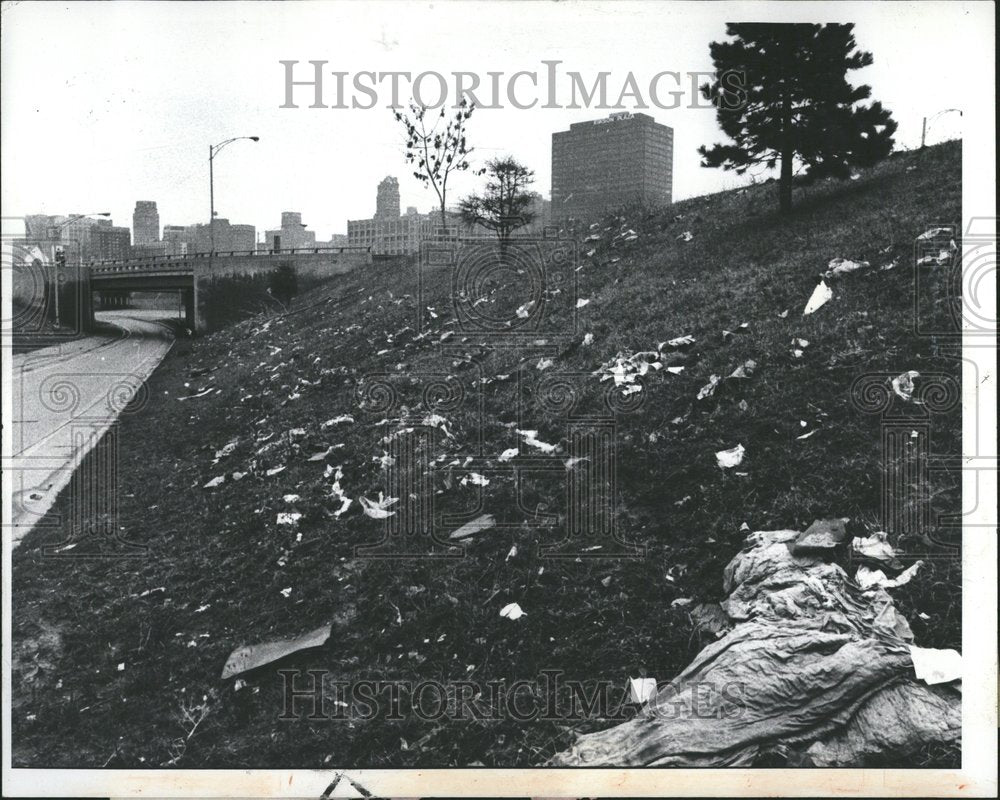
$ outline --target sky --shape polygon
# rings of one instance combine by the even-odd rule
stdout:
[[[711,71],[708,43],[725,38],[726,21],[854,22],[858,46],[873,53],[874,65],[851,74],[852,83],[867,83],[898,121],[897,147],[918,147],[923,117],[932,117],[928,142],[961,136],[961,116],[953,112],[955,83],[975,74],[972,59],[983,37],[992,37],[992,7],[986,3],[920,2],[832,3],[482,2],[297,2],[9,2],[2,4],[0,121],[3,217],[111,211],[115,224],[130,226],[135,200],[156,200],[162,225],[207,222],[209,215],[208,146],[231,137],[257,135],[260,142],[233,142],[215,161],[216,215],[263,230],[278,227],[281,211],[297,211],[321,241],[346,230],[346,221],[373,215],[377,183],[389,174],[400,178],[401,204],[427,212],[437,205],[433,192],[416,181],[403,159],[403,133],[387,107],[392,93],[383,81],[375,108],[310,108],[311,88],[295,88],[297,108],[285,108],[285,61],[297,61],[296,80],[312,77],[311,60],[325,60],[324,96],[329,105],[335,104],[335,70],[348,73],[347,86],[358,71],[442,72],[454,86],[454,71],[505,73],[504,81],[520,69],[545,75],[543,60],[559,60],[561,102],[568,103],[566,71],[578,71],[588,85],[604,70],[613,99],[631,71],[645,96],[652,76],[665,71],[681,72],[682,86],[660,83],[663,103],[672,88],[686,89],[681,108],[639,110],[674,129],[674,199],[736,187],[751,179],[700,166],[697,146],[724,140],[711,108],[693,108],[687,73]],[[535,190],[550,195],[551,134],[576,122],[606,117],[610,110],[545,108],[545,91],[520,80],[521,104],[540,98],[535,108],[477,109],[467,126],[475,162],[510,153],[536,172]],[[480,186],[483,179],[463,173],[450,188],[449,205]],[[435,81],[426,81],[428,96],[437,95]],[[399,97],[410,100],[405,81]]]

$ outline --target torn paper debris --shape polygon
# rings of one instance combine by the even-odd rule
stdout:
[[[496,524],[493,515],[485,514],[463,525],[451,534],[449,538],[453,540],[457,540],[467,538],[484,530],[492,528]]]
[[[909,650],[916,678],[930,685],[960,680],[962,676],[962,663],[960,653],[952,649],[941,649],[923,648],[910,645]]]
[[[221,674],[223,680],[274,662],[287,656],[305,649],[322,646],[330,637],[332,626],[327,624],[298,637],[239,647],[231,652]]]
[[[903,400],[908,402],[913,400],[913,396],[915,389],[915,379],[920,378],[920,373],[914,370],[910,370],[903,373],[896,378],[892,379],[891,384],[893,392]]]
[[[374,502],[363,496],[359,497],[358,500],[367,516],[377,519],[384,519],[394,515],[395,511],[387,511],[389,507],[397,502],[399,498],[385,497],[380,491],[378,501]]]
[[[729,449],[716,452],[716,457],[719,467],[726,469],[732,468],[740,465],[744,458],[746,450],[742,444],[739,444],[734,447]]]
[[[822,279],[814,290],[805,307],[803,314],[806,315],[812,314],[832,299],[833,295],[832,291]]]
[[[513,621],[518,619],[526,614],[519,605],[518,603],[514,602],[503,607],[500,612],[500,616],[509,619]]]
[[[644,704],[656,696],[657,686],[657,682],[655,678],[629,678],[630,703]]]

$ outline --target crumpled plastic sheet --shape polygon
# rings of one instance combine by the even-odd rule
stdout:
[[[763,753],[782,753],[795,765],[858,766],[871,756],[904,758],[925,744],[957,742],[961,733],[960,684],[928,686],[916,680],[909,650],[913,637],[906,620],[896,610],[890,595],[880,586],[862,592],[838,564],[825,562],[821,556],[792,556],[789,546],[800,533],[793,531],[763,531],[750,534],[746,549],[731,560],[724,573],[724,588],[729,596],[721,605],[736,627],[707,647],[632,720],[612,728],[581,736],[570,749],[556,755],[550,763],[557,766],[657,766],[702,767],[749,766]]]

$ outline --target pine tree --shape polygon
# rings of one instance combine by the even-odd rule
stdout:
[[[781,213],[788,213],[792,206],[792,181],[797,161],[811,179],[830,176],[848,178],[853,166],[870,166],[892,153],[896,123],[880,102],[864,105],[872,90],[866,85],[854,87],[847,81],[847,72],[873,64],[872,54],[857,49],[852,24],[805,24],[729,23],[725,32],[735,40],[711,43],[710,48],[718,79],[701,87],[702,95],[716,104],[718,121],[724,133],[736,143],[699,147],[703,166],[735,170],[740,175],[757,164],[773,168],[780,162],[779,196]]]
[[[473,194],[460,201],[459,210],[463,223],[470,227],[478,225],[493,231],[504,246],[514,230],[534,223],[536,215],[532,208],[539,197],[528,189],[534,181],[534,172],[510,156],[488,160],[485,170],[488,180],[483,195]]]

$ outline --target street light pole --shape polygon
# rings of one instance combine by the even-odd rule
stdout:
[[[214,224],[215,220],[214,197],[214,159],[221,149],[235,141],[246,139],[255,142],[259,141],[259,136],[241,136],[231,138],[215,145],[210,144],[209,151],[210,195],[210,241],[209,264],[209,273],[211,273],[213,262],[215,246]]]

